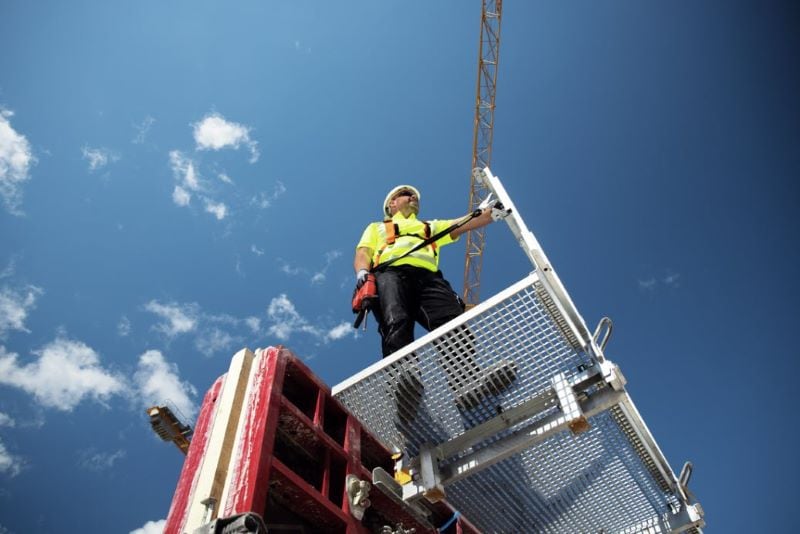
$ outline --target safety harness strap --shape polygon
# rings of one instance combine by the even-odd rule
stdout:
[[[430,244],[434,258],[438,255],[438,246],[434,240],[430,240],[431,234],[431,225],[426,221],[421,221],[424,226],[424,237],[414,234],[401,234],[399,228],[398,224],[391,220],[384,221],[386,236],[385,244],[378,250],[375,263],[373,270],[380,264],[380,258],[386,248],[393,246],[397,238],[405,235],[415,237],[422,240],[424,243],[418,246],[401,256],[392,259],[391,262],[398,260],[427,245]]]
[[[379,264],[381,254],[386,247],[381,248],[378,253],[375,264],[371,270],[372,272],[376,272],[380,269],[384,269],[394,262],[399,260],[426,246],[433,244],[435,246],[436,241],[475,218],[481,215],[482,210],[477,209],[472,212],[445,229],[432,236],[428,237],[423,241],[402,255],[391,259],[382,264]],[[430,234],[430,225],[425,221],[426,229],[426,235]],[[434,247],[434,255],[437,253]]]

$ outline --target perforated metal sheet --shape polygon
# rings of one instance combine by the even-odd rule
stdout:
[[[569,379],[597,362],[581,349],[545,283],[535,273],[447,324],[332,389],[335,396],[357,416],[366,427],[386,443],[415,456],[425,443],[439,444],[463,434],[466,430],[536,395],[548,395],[552,377],[562,372]],[[590,419],[591,430],[576,436],[568,432],[560,432],[533,447],[446,487],[448,501],[485,532],[662,532],[662,520],[677,501],[663,480],[659,480],[635,435],[626,428],[625,415],[614,408]],[[517,429],[513,426],[483,443],[499,440]],[[545,417],[558,409],[550,399],[547,409],[536,417]]]

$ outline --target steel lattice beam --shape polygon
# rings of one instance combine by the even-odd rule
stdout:
[[[502,0],[483,0],[481,23],[473,143],[473,153],[471,169],[489,167],[491,161],[495,98],[499,52],[502,5]],[[482,257],[485,245],[485,228],[467,232],[466,243],[466,253],[464,277],[464,300],[470,307],[479,303],[479,292]],[[472,179],[470,188],[469,211],[473,211],[489,192],[486,187]]]

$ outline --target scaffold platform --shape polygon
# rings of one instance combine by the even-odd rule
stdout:
[[[625,380],[619,368],[602,353],[612,325],[606,319],[591,333],[532,233],[528,229],[499,180],[487,168],[475,174],[512,213],[506,220],[534,267],[533,273],[455,319],[331,389],[333,394],[377,439],[404,455],[399,468],[411,478],[396,489],[405,502],[446,500],[483,532],[604,533],[638,533],[699,532],[704,525],[703,511],[687,487],[691,464],[676,477],[625,389]]]

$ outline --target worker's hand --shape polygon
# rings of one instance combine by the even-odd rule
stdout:
[[[370,272],[366,269],[361,269],[357,272],[356,277],[356,289],[361,288],[366,281],[367,280],[367,276]]]
[[[506,218],[511,213],[512,209],[506,209],[502,203],[498,200],[493,203],[491,210],[491,216],[494,221],[498,221]]]

